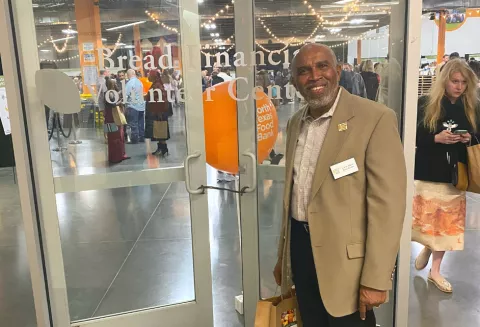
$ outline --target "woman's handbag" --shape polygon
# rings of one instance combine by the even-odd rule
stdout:
[[[302,325],[295,294],[289,294],[285,296],[280,296],[258,301],[257,306],[254,327],[301,327]]]
[[[153,137],[156,139],[167,139],[168,137],[168,121],[154,121],[153,124]]]
[[[469,186],[469,181],[467,165],[461,162],[458,161],[452,165],[452,183],[458,190],[463,191],[467,191],[467,190]]]
[[[475,193],[480,193],[480,145],[478,140],[476,136],[474,136],[477,142],[477,145],[471,145],[467,147],[468,165],[468,191]]]
[[[455,152],[447,152],[447,161],[450,163],[452,171],[452,185],[461,191],[466,191],[468,187],[468,175],[467,164],[463,163],[458,160],[458,154]]]
[[[119,130],[117,125],[114,123],[105,123],[104,126],[104,132],[107,133],[117,132]]]
[[[113,119],[115,124],[119,126],[127,125],[127,121],[125,116],[118,105],[112,109],[112,111]]]

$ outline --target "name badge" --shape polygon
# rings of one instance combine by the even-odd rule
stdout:
[[[358,167],[354,158],[352,158],[347,160],[331,166],[330,168],[334,178],[336,180],[342,177],[358,172]]]

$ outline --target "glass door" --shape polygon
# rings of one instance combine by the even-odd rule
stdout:
[[[283,210],[283,199],[285,175],[286,131],[287,123],[292,115],[300,109],[303,100],[290,83],[292,59],[300,48],[307,43],[320,43],[331,47],[343,69],[359,76],[364,83],[365,89],[360,96],[382,103],[396,112],[403,140],[405,102],[408,95],[416,100],[416,94],[407,95],[404,90],[405,74],[405,57],[407,42],[408,1],[383,2],[377,1],[300,1],[294,0],[278,1],[258,0],[254,2],[244,1],[235,3],[236,9],[245,17],[254,17],[254,26],[250,25],[248,21],[237,18],[235,22],[235,59],[239,53],[251,54],[252,65],[236,68],[238,78],[237,93],[245,100],[238,103],[238,118],[240,177],[240,189],[249,182],[250,175],[248,154],[253,150],[257,159],[257,187],[255,192],[243,195],[240,199],[242,242],[244,304],[245,326],[253,325],[257,300],[280,294],[272,273],[277,260],[277,253]],[[395,326],[395,311],[398,306],[396,279],[388,303],[375,310],[378,326]],[[260,92],[268,96],[271,100],[258,100],[253,97],[255,86]],[[401,253],[409,253],[409,240],[403,238]],[[408,142],[404,145],[407,150],[413,148],[412,143]],[[363,80],[372,75],[376,80]],[[405,263],[402,268],[408,270],[409,263]],[[420,16],[419,11],[412,14]],[[413,48],[418,46],[412,41]],[[414,76],[412,83],[417,83]],[[411,140],[412,134],[406,140]]]
[[[1,14],[9,24],[7,46],[2,48],[3,63],[11,67],[5,77],[10,88],[15,91],[9,113],[24,124],[13,133],[25,139],[24,148],[15,149],[29,158],[32,194],[36,209],[39,237],[29,250],[38,253],[45,266],[32,271],[32,277],[44,276],[44,290],[36,288],[36,304],[41,300],[53,326],[159,326],[213,326],[208,210],[207,195],[197,189],[206,182],[204,131],[202,101],[200,37],[200,19],[197,0],[163,1],[104,1],[82,0],[60,1],[20,0],[2,2]],[[150,108],[148,102],[165,103],[154,109]],[[149,92],[152,82],[156,89]]]

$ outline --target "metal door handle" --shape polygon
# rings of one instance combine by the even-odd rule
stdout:
[[[252,162],[252,181],[251,186],[247,186],[244,188],[244,192],[247,193],[254,193],[257,187],[257,162],[256,158],[254,154],[248,150],[241,154],[250,158]]]
[[[186,157],[184,162],[185,176],[185,184],[187,192],[191,194],[202,194],[204,190],[200,189],[192,189],[190,183],[190,173],[189,164],[192,159],[197,158],[201,156],[201,152],[197,151]]]

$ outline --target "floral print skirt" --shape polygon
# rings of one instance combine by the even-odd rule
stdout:
[[[422,244],[434,251],[452,251],[464,249],[464,236],[466,212],[466,196],[465,192],[458,190],[451,184],[420,181],[415,181],[415,191],[413,203],[413,213],[412,240]]]

